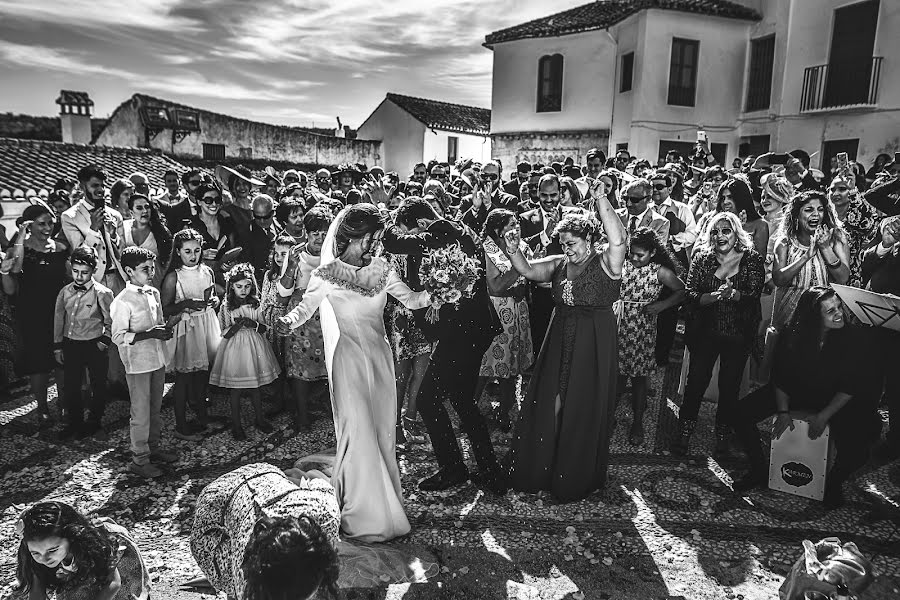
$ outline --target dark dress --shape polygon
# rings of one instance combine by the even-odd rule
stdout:
[[[560,263],[552,278],[553,299],[556,306],[522,406],[511,448],[512,463],[511,482],[514,489],[526,492],[549,491],[560,501],[577,501],[605,485],[618,369],[617,338],[617,321],[611,305],[619,298],[620,280],[612,279],[603,268],[601,259],[598,254],[573,281],[566,279],[566,259]],[[555,414],[557,397],[560,405],[559,413]]]
[[[21,375],[48,373],[57,366],[53,354],[54,317],[56,299],[67,278],[66,262],[68,254],[65,249],[44,253],[25,246],[22,271],[19,277],[19,290],[16,305],[16,321],[20,346],[20,355],[16,370]]]

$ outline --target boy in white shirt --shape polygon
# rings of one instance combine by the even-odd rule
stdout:
[[[173,336],[172,330],[166,327],[159,291],[148,284],[154,277],[156,256],[149,250],[139,247],[128,247],[121,252],[121,264],[129,280],[124,290],[116,296],[111,306],[112,326],[112,341],[117,345],[126,373],[126,378],[131,398],[130,436],[133,459],[129,466],[131,472],[147,478],[158,477],[163,473],[155,463],[169,463],[178,461],[178,455],[159,449],[161,422],[160,414],[165,378],[166,354],[166,341]]]

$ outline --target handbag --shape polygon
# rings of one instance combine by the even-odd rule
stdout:
[[[872,563],[862,555],[854,542],[842,543],[839,538],[830,537],[821,540],[815,544],[808,540],[803,541],[804,553],[795,563],[779,590],[780,600],[803,600],[806,591],[816,591],[829,595],[834,593],[838,584],[843,581],[854,595],[860,594],[873,582]]]

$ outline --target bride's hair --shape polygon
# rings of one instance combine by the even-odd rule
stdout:
[[[352,240],[360,239],[368,234],[372,234],[384,228],[386,220],[377,207],[371,204],[357,204],[349,207],[335,233],[335,256],[339,256],[344,253]]]
[[[263,517],[257,522],[244,554],[242,566],[246,582],[243,600],[291,600],[310,597],[318,591],[318,597],[334,599],[338,597],[337,583],[339,568],[337,552],[317,522],[305,515],[300,517]]]

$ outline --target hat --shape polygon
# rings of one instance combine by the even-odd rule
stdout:
[[[244,180],[252,186],[263,187],[264,183],[254,178],[250,170],[242,165],[237,165],[233,168],[219,164],[215,169],[215,176],[226,188],[230,188],[234,178],[238,178]]]
[[[21,226],[21,224],[28,221],[32,221],[45,214],[49,214],[55,218],[56,214],[54,210],[49,205],[39,198],[36,197],[29,200],[30,204],[29,206],[25,207],[20,217],[17,218],[16,223],[17,226]]]
[[[355,184],[363,178],[363,174],[356,165],[348,163],[343,163],[338,166],[336,171],[332,173],[332,177],[333,181],[337,182],[343,174],[347,173],[351,175]]]
[[[379,166],[373,166],[368,172],[373,175],[379,174],[378,175],[384,176],[385,173],[383,168]]]
[[[786,178],[779,174],[773,173],[766,173],[760,178],[760,183],[765,194],[783,204],[787,204],[791,199],[795,191],[794,187],[790,183]]]

